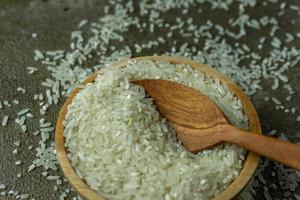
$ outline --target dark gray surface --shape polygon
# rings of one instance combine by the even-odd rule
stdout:
[[[49,76],[45,67],[33,60],[33,51],[37,48],[45,50],[68,49],[70,32],[76,28],[79,21],[86,18],[92,21],[97,20],[102,15],[103,7],[105,3],[101,1],[86,1],[74,0],[60,1],[56,0],[52,1],[42,1],[36,0],[20,1],[0,0],[0,101],[18,99],[21,105],[12,105],[12,108],[0,112],[0,120],[5,115],[2,113],[10,113],[10,123],[5,129],[0,126],[0,181],[4,180],[8,188],[17,190],[23,193],[31,193],[35,199],[40,200],[57,199],[60,193],[53,191],[54,183],[46,180],[41,174],[42,169],[37,169],[28,174],[27,167],[35,157],[35,150],[30,151],[26,149],[29,145],[38,146],[39,137],[35,138],[30,134],[23,134],[20,130],[12,121],[17,111],[25,107],[38,108],[32,100],[33,95],[41,91],[40,83]],[[257,109],[262,125],[263,131],[267,132],[274,129],[287,134],[293,139],[294,133],[300,131],[300,123],[295,121],[295,117],[281,111],[276,111],[273,104],[263,101],[265,95],[273,94],[280,97],[285,98],[286,94],[281,94],[280,91],[265,90],[258,93],[253,97],[253,101]],[[292,104],[299,107],[300,103],[298,80],[300,77],[300,70],[298,66],[288,72],[291,79],[291,83],[294,87],[296,91],[296,95],[292,98]],[[299,31],[300,21],[298,15],[291,15],[283,16],[280,21],[285,28],[290,32],[295,32]],[[259,6],[260,8],[253,9],[253,14],[260,13],[266,13],[270,14],[276,12],[275,8]],[[54,121],[58,115],[58,111],[61,101],[55,109],[51,109],[46,116],[49,120]],[[28,79],[26,68],[28,66],[32,66],[41,69]],[[32,119],[33,123],[29,128],[29,132],[37,128],[38,119]],[[132,38],[128,38],[129,43],[134,42],[133,38],[146,38],[143,35],[139,36],[133,33]],[[273,179],[270,175],[270,170],[265,170],[263,173],[266,179]],[[15,89],[20,86],[26,89],[25,95]],[[15,147],[12,142],[20,139],[21,147]],[[18,159],[23,161],[22,166],[15,166],[14,163]],[[19,150],[18,156],[13,156],[12,151],[16,148]],[[258,199],[263,199],[262,194],[262,190],[258,189]],[[32,38],[31,33],[38,33],[37,38]],[[16,174],[22,172],[23,176],[17,179]],[[220,18],[220,24],[229,18]],[[251,42],[251,37],[258,37],[254,35],[246,38]],[[213,18],[215,13],[206,13]],[[8,198],[0,196],[0,199],[12,199],[12,197]],[[143,54],[152,54],[156,52],[150,51]],[[291,19],[295,20],[294,24],[289,23]],[[292,45],[300,46],[299,39],[297,43]],[[280,195],[281,191],[272,191]],[[39,110],[33,110],[33,115]],[[300,5],[299,1],[292,1]],[[265,85],[271,84],[265,81]],[[58,175],[63,175],[59,171]]]
[[[0,142],[0,181],[3,180],[7,187],[7,191],[13,189],[25,193],[31,193],[36,200],[50,200],[59,198],[60,192],[55,192],[53,189],[55,182],[47,181],[40,173],[45,170],[40,168],[28,173],[27,168],[35,158],[35,148],[39,146],[38,143],[41,137],[34,137],[30,133],[38,127],[38,119],[33,119],[27,134],[22,133],[19,126],[12,122],[17,112],[26,106],[36,110],[32,110],[33,115],[38,112],[38,108],[33,100],[33,96],[41,90],[41,82],[50,76],[47,71],[46,67],[34,61],[33,56],[34,49],[41,48],[41,50],[52,49],[68,49],[70,33],[82,18],[87,18],[92,20],[96,20],[101,12],[102,8],[97,2],[84,1],[0,1],[0,101],[7,100],[10,102],[14,99],[19,99],[20,105],[12,105],[11,109],[0,110],[1,120],[5,113],[10,115],[10,120],[7,127],[0,126],[0,133],[1,137]],[[58,115],[59,106],[63,103],[61,102],[56,108],[50,110],[45,118],[54,122]],[[28,78],[27,66],[39,67],[39,71]],[[14,166],[15,160],[23,160],[22,166]],[[17,91],[17,87],[22,87],[26,89],[26,94]],[[21,145],[17,147],[13,145],[13,141],[20,141]],[[15,199],[11,196],[7,197],[0,196],[0,199]],[[19,152],[15,157],[12,152],[17,148]],[[32,38],[31,33],[38,33],[37,38]],[[16,173],[23,173],[21,178],[16,177]],[[29,145],[33,145],[33,150],[27,150]],[[60,170],[57,174],[63,176]]]

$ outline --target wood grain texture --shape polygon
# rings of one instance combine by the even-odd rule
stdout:
[[[61,110],[57,121],[55,135],[56,151],[61,168],[71,184],[83,198],[90,200],[104,200],[104,198],[100,197],[97,193],[90,189],[86,183],[77,176],[67,157],[67,151],[64,144],[63,129],[63,122],[67,112],[67,108],[80,89],[77,88],[70,94]],[[226,77],[215,70],[205,65],[189,60],[180,58],[165,56],[147,56],[145,57],[141,57],[130,59],[131,61],[149,59],[155,61],[167,61],[176,64],[187,64],[197,69],[214,78],[219,79],[222,83],[226,84],[231,91],[241,100],[244,108],[244,113],[249,117],[249,126],[251,131],[257,134],[261,134],[261,126],[255,108],[249,99],[238,86]],[[256,153],[249,152],[247,156],[240,174],[224,191],[214,198],[214,200],[226,200],[231,199],[241,191],[251,178],[258,164],[259,157]],[[82,84],[90,83],[94,81],[97,75],[92,73]],[[120,67],[127,64],[128,60],[123,60],[110,66],[111,67]]]
[[[153,99],[156,106],[163,117],[164,117],[175,126],[177,136],[188,150],[195,153],[213,146],[222,142],[226,142],[238,145],[268,158],[300,170],[300,145],[295,144],[263,135],[257,135],[250,132],[239,129],[231,125],[229,121],[218,106],[207,96],[192,88],[173,81],[153,79],[146,79],[142,80],[132,81],[136,84],[143,86],[145,90]]]
[[[266,157],[270,159],[284,164],[295,169],[300,170],[300,145],[288,142],[278,139],[262,135],[250,134],[248,132],[229,125],[224,130],[220,132],[221,137],[220,138],[222,141],[232,143],[244,147],[249,150],[258,154]]]
[[[227,124],[229,123],[223,113],[212,100],[211,100],[205,95],[198,91],[186,86],[177,83],[172,81],[162,80],[157,80],[153,79],[149,80],[145,79],[146,80],[137,80],[132,82],[134,83],[143,86],[145,90],[153,99],[155,104],[162,115],[171,122],[184,127],[194,129],[202,129],[204,134],[205,130],[209,128],[214,127],[220,124]]]

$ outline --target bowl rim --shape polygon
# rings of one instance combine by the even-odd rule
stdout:
[[[176,64],[180,64],[184,63],[211,76],[220,80],[220,82],[225,83],[228,87],[241,101],[244,109],[244,113],[248,116],[250,130],[256,134],[262,134],[259,119],[255,108],[247,95],[232,81],[224,75],[209,66],[187,59],[168,56],[144,56],[142,57],[138,57],[122,60],[109,66],[110,67],[120,67],[126,65],[130,61],[150,60],[155,61],[167,61]],[[57,157],[61,168],[64,174],[70,183],[83,198],[90,200],[103,200],[106,198],[102,197],[89,187],[83,180],[78,177],[67,156],[67,151],[65,146],[63,133],[64,131],[64,127],[63,122],[67,113],[67,109],[72,100],[82,88],[76,87],[67,98],[59,113],[59,116],[57,120],[55,132],[55,145]],[[242,168],[237,178],[223,191],[212,200],[224,200],[231,199],[237,195],[244,188],[251,178],[257,168],[260,156],[255,153],[248,152]],[[98,74],[99,73],[93,73],[86,78],[80,85],[85,85],[94,81]]]

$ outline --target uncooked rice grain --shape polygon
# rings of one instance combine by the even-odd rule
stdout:
[[[4,116],[2,122],[2,126],[6,126],[9,118],[8,116]]]
[[[88,22],[89,21],[85,19],[81,21],[80,21],[78,25],[79,28],[85,26]]]
[[[14,145],[19,147],[20,145],[20,141],[16,141],[13,143]]]
[[[50,180],[55,180],[55,181],[59,179],[61,177],[57,176],[47,176],[47,178],[45,179]]]
[[[41,128],[40,131],[43,132],[50,132],[54,131],[55,128],[53,127],[48,127],[44,128]]]
[[[35,166],[37,165],[33,164],[29,166],[28,171],[29,172],[35,169],[37,167]]]
[[[18,91],[22,92],[24,95],[26,92],[26,90],[24,88],[20,87],[18,87],[17,90]]]
[[[26,125],[23,125],[22,124],[21,129],[23,133],[27,132],[27,126]]]
[[[5,184],[1,183],[3,184],[0,184],[0,190],[5,189],[6,188]]]
[[[31,196],[28,194],[21,194],[20,197],[22,199],[27,199]]]
[[[21,165],[22,163],[23,162],[19,160],[15,162],[15,165]]]
[[[20,116],[26,114],[29,110],[30,109],[26,108],[24,109],[23,109],[16,114]]]

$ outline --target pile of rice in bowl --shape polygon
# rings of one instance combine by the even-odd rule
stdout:
[[[210,199],[221,193],[239,174],[246,154],[243,149],[234,145],[226,144],[221,144],[207,150],[194,154],[187,151],[176,138],[175,132],[165,119],[158,112],[151,98],[147,95],[142,87],[131,83],[131,80],[142,79],[162,79],[175,81],[191,87],[202,92],[214,101],[223,111],[228,118],[235,126],[246,129],[248,128],[248,121],[242,110],[242,105],[239,99],[231,92],[227,86],[188,65],[146,60],[131,62],[121,68],[111,67],[102,69],[95,82],[89,84],[77,94],[69,106],[64,125],[64,132],[69,159],[77,174],[81,178],[94,190],[102,196],[108,199],[118,200],[131,199],[163,199],[167,200],[176,199]]]

